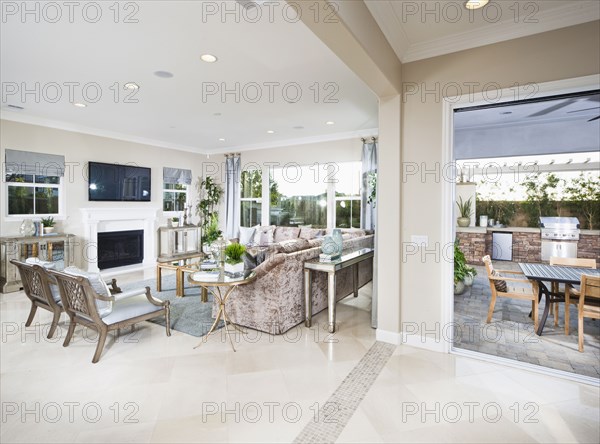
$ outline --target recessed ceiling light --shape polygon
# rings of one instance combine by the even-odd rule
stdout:
[[[332,121],[327,121],[326,124],[329,125],[333,125],[336,123]]]
[[[512,111],[506,111],[504,112],[499,113],[503,115],[508,115],[512,114]]]
[[[18,110],[24,110],[24,107],[16,105],[9,104],[8,103],[7,108]]]
[[[217,57],[211,54],[204,54],[200,56],[201,60],[207,63],[213,63],[217,61],[218,59]]]
[[[489,1],[490,0],[468,0],[465,4],[465,8],[472,10],[481,8],[485,6]]]
[[[76,103],[73,103],[73,106],[80,108],[85,108],[87,105],[83,103],[78,102],[74,102]]]
[[[219,141],[223,142],[227,139],[224,138],[219,138]]]
[[[212,115],[216,116],[220,116],[223,114],[219,112],[217,112]]]
[[[302,126],[294,126],[293,129],[300,130],[304,129],[304,127]]]
[[[268,130],[267,133],[269,134],[273,134],[276,132],[272,130]]]
[[[141,87],[135,83],[133,82],[129,82],[124,84],[124,88],[132,90],[137,90]]]
[[[153,73],[158,77],[163,78],[171,78],[174,76],[171,72],[165,71],[157,71]]]

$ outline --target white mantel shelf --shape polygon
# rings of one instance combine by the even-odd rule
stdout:
[[[97,233],[144,229],[144,257],[141,268],[154,265],[156,260],[156,240],[157,220],[160,209],[145,207],[143,208],[80,208],[84,229],[85,244],[83,250],[84,260],[87,265],[87,271],[98,272],[97,257]]]

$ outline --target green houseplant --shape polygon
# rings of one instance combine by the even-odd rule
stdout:
[[[465,287],[464,280],[467,273],[467,268],[466,259],[462,251],[459,246],[458,240],[456,240],[454,244],[454,294],[456,295],[460,294],[464,291]]]
[[[225,248],[225,252],[226,260],[224,266],[225,271],[235,274],[236,273],[242,273],[244,270],[244,265],[242,257],[246,250],[245,246],[238,243],[232,243]]]
[[[201,229],[201,243],[209,245],[221,236],[221,232],[218,228],[218,204],[223,194],[223,190],[220,185],[216,184],[212,177],[208,176],[204,178],[198,177],[196,184],[196,188],[198,195],[198,201],[196,205],[196,215],[200,216],[200,221],[198,225]]]
[[[44,228],[44,233],[50,233],[54,231],[54,227],[56,222],[52,216],[41,218],[41,222]]]
[[[472,198],[470,197],[467,201],[463,201],[462,197],[459,197],[459,201],[456,202],[459,210],[460,217],[457,218],[457,223],[459,227],[468,227],[470,224],[470,220],[472,213]]]

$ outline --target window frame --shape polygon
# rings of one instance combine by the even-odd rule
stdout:
[[[184,186],[186,190],[181,190],[167,189],[165,185],[174,185],[163,181],[162,184],[162,190],[161,194],[162,198],[162,202],[163,214],[168,217],[177,217],[179,213],[183,212],[185,210],[169,210],[171,211],[164,210],[165,199],[164,196],[165,193],[172,193],[185,194],[186,197],[184,205],[185,208],[189,207],[190,203],[190,185],[186,184],[178,184]]]
[[[40,219],[46,217],[54,217],[55,220],[66,220],[66,205],[64,180],[64,176],[50,176],[46,174],[25,174],[32,176],[32,182],[9,182],[6,177],[9,173],[3,171],[3,195],[4,197],[3,220],[8,221],[20,221],[26,219]],[[34,189],[34,212],[35,210],[35,188],[54,188],[58,190],[58,213],[39,213],[9,214],[9,187],[24,187]],[[55,177],[59,178],[59,184],[35,183],[35,176]]]

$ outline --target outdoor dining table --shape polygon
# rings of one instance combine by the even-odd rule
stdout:
[[[550,291],[544,282],[552,282],[575,285],[580,283],[582,274],[600,276],[600,270],[577,267],[560,266],[535,263],[520,263],[518,264],[525,276],[529,279],[537,282],[538,286],[538,295],[540,302],[543,294],[545,297],[545,305],[543,314],[539,323],[537,334],[541,336],[546,322],[551,304],[557,302],[565,302],[565,298],[564,293],[558,293]]]

